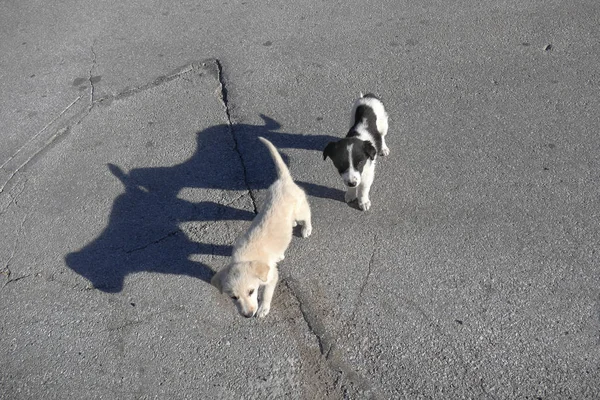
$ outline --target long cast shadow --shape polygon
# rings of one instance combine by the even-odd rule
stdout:
[[[109,170],[124,186],[125,192],[117,197],[114,201],[107,226],[99,236],[80,250],[67,254],[65,260],[69,267],[90,281],[94,287],[105,292],[120,292],[123,288],[124,278],[130,274],[143,271],[191,276],[209,282],[214,272],[208,265],[190,260],[191,256],[197,254],[230,255],[232,248],[228,245],[218,245],[192,241],[182,232],[180,224],[187,222],[204,223],[225,220],[251,220],[255,213],[208,201],[195,203],[178,198],[179,192],[185,188],[236,190],[259,189],[268,187],[276,178],[274,167],[266,149],[256,138],[261,135],[273,142],[276,147],[315,150],[321,151],[327,143],[335,138],[325,135],[300,135],[276,131],[282,127],[275,121],[261,114],[265,125],[236,124],[232,127],[226,124],[214,126],[198,133],[196,151],[192,157],[180,164],[164,167],[136,168],[127,173],[115,165],[108,165]],[[313,183],[299,182],[309,196],[323,197],[342,201],[344,192]],[[232,139],[230,129],[234,129],[236,140]],[[240,162],[240,154],[244,159],[244,167]]]

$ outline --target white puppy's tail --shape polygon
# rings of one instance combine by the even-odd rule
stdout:
[[[266,139],[262,137],[258,137],[265,145],[268,149],[275,164],[277,172],[278,177],[281,179],[287,178],[291,178],[290,172],[278,151],[272,143]]]

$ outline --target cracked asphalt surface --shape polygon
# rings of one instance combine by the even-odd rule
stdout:
[[[0,157],[0,398],[5,399],[199,399],[367,399],[425,398],[510,399],[592,399],[600,397],[599,134],[600,5],[595,1],[419,2],[215,2],[63,2],[56,4],[28,0],[0,4],[0,107],[2,142]],[[227,263],[233,241],[248,226],[275,176],[270,157],[256,136],[268,137],[281,151],[297,182],[307,191],[313,212],[314,235],[307,239],[295,237],[280,267],[280,280],[269,316],[264,320],[240,318],[232,304],[208,284],[213,273]],[[390,115],[389,156],[378,161],[371,208],[366,214],[344,204],[342,183],[330,163],[322,160],[323,146],[346,132],[351,103],[360,91],[380,94]]]

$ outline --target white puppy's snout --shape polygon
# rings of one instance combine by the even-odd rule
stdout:
[[[238,308],[239,314],[245,317],[246,318],[253,318],[256,313],[257,306],[255,305],[248,306],[240,305]]]

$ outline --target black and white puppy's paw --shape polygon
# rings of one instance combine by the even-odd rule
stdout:
[[[388,115],[381,100],[372,94],[361,95],[354,103],[351,115],[351,125],[350,129],[344,138],[336,142],[329,142],[323,152],[323,160],[329,157],[332,161],[347,188],[344,200],[349,203],[358,198],[358,208],[366,212],[370,207],[369,192],[373,181],[376,159],[377,155],[384,156],[389,155],[390,151],[385,142],[388,129]]]
[[[390,152],[389,148],[385,145],[384,146],[379,154],[381,156],[388,156]]]
[[[371,201],[367,199],[365,200],[359,200],[358,202],[358,206],[360,210],[365,211],[369,210],[371,206]]]

